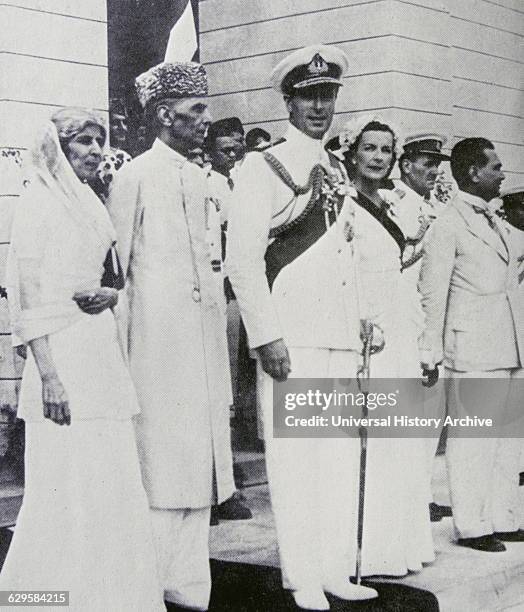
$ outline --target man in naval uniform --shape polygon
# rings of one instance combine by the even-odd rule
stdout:
[[[282,381],[291,375],[302,378],[355,377],[361,347],[357,287],[353,249],[353,210],[347,192],[347,178],[339,162],[325,152],[323,142],[333,117],[337,95],[348,66],[346,54],[334,47],[315,45],[293,52],[273,69],[271,84],[283,96],[290,118],[283,141],[262,153],[251,152],[243,163],[234,192],[228,223],[227,269],[247,331],[250,348],[256,353],[261,370],[259,385],[264,415],[267,471],[278,538],[284,587],[292,590],[297,606],[306,609],[330,609],[324,591],[348,600],[375,598],[375,590],[349,583],[348,577],[355,560],[350,558],[355,515],[355,492],[358,486],[358,441],[352,439],[289,439],[272,437],[273,380]]]
[[[524,337],[522,294],[518,284],[517,256],[505,225],[489,204],[499,193],[504,176],[501,163],[491,142],[483,138],[468,138],[457,143],[451,152],[451,170],[459,190],[453,201],[432,225],[425,244],[420,280],[422,303],[426,318],[425,329],[420,341],[422,367],[430,370],[442,361],[446,371],[447,402],[450,415],[460,417],[476,415],[483,407],[479,401],[479,390],[488,410],[487,416],[499,423],[512,416],[513,405],[508,402],[508,389],[515,390],[523,377]],[[487,552],[505,551],[504,541],[524,541],[524,531],[520,531],[520,514],[518,488],[519,457],[521,442],[518,438],[498,438],[487,430],[478,429],[475,437],[471,437],[470,429],[458,426],[449,429],[446,455],[455,530],[459,545]],[[474,379],[474,405],[468,405],[468,382],[464,379]],[[489,387],[479,379],[489,379]]]
[[[126,283],[127,307],[122,314],[130,369],[142,410],[135,425],[144,486],[147,492],[165,599],[181,607],[199,610],[208,609],[211,585],[209,561],[209,526],[211,505],[229,498],[234,491],[229,424],[231,389],[227,348],[225,303],[220,253],[220,228],[218,215],[210,216],[205,170],[187,160],[191,151],[202,146],[211,117],[206,105],[207,79],[205,69],[198,63],[160,63],[136,79],[137,94],[157,135],[152,148],[120,170],[116,177],[108,208],[116,230]]]
[[[431,193],[435,186],[441,162],[451,159],[441,151],[447,141],[446,137],[435,133],[418,133],[409,135],[404,140],[402,154],[399,159],[400,180],[394,181],[396,192],[401,201],[398,213],[398,222],[407,236],[411,238],[418,234],[420,226],[424,220],[434,220],[439,212],[431,201]]]
[[[442,150],[447,141],[446,136],[427,132],[411,134],[406,137],[403,144],[403,152],[399,159],[400,180],[394,181],[396,194],[399,200],[398,205],[394,210],[396,222],[403,231],[406,241],[406,247],[403,257],[403,273],[415,286],[418,284],[424,238],[430,225],[438,215],[439,211],[430,200],[438,176],[441,163],[450,159]],[[423,412],[429,417],[443,417],[445,410],[445,402],[441,386],[428,390]],[[438,431],[434,437],[427,438],[428,479],[431,487],[431,482],[434,460],[439,440]],[[449,507],[439,505],[431,500],[430,505],[430,517],[433,522],[440,521],[443,516],[450,516]],[[421,333],[423,328],[423,313],[418,309],[413,315],[415,322],[419,325]]]

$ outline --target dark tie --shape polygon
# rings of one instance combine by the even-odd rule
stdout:
[[[487,220],[490,227],[498,232],[498,227],[495,220],[496,218],[496,213],[490,209],[473,205],[472,206],[474,212],[478,214],[482,214]]]
[[[228,177],[227,180],[228,187],[229,187],[232,192],[234,187],[234,182],[232,178],[230,177]]]

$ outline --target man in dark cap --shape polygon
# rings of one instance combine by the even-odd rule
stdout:
[[[128,132],[128,114],[123,100],[116,98],[110,99],[109,110],[110,136],[110,151],[104,155],[97,172],[97,176],[98,180],[94,187],[99,196],[104,200],[107,200],[115,174],[123,165],[130,162],[133,157],[127,152],[128,146],[127,140]]]
[[[211,169],[208,176],[212,195],[219,203],[221,221],[222,225],[227,224],[227,217],[231,196],[234,186],[234,180],[231,175],[237,161],[240,149],[238,138],[240,132],[238,127],[242,128],[240,121],[236,118],[225,118],[217,121],[210,125],[205,142],[205,148],[211,163]]]
[[[237,117],[233,117],[222,120],[227,122],[230,135],[236,145],[235,149],[236,161],[234,166],[230,173],[231,178],[235,181],[239,170],[245,158],[246,153],[245,132],[241,120]]]
[[[250,151],[262,151],[268,148],[271,144],[271,137],[270,133],[260,127],[256,127],[248,131],[245,138],[247,150]]]
[[[210,507],[230,497],[234,491],[229,423],[231,388],[228,360],[224,293],[220,256],[220,229],[218,218],[207,214],[208,189],[204,170],[187,160],[194,150],[202,147],[211,118],[207,108],[207,77],[203,65],[189,63],[161,63],[136,79],[137,94],[157,135],[152,148],[125,166],[117,175],[108,206],[117,234],[128,299],[120,314],[124,329],[130,369],[136,388],[141,410],[136,422],[137,442],[141,463],[143,482],[148,496],[159,563],[159,575],[167,602],[195,610],[207,610],[210,598],[209,535]]]
[[[231,173],[237,161],[237,156],[239,149],[238,136],[244,133],[239,118],[233,117],[219,120],[210,125],[205,142],[205,150],[211,162],[211,168],[208,173],[208,181],[211,197],[209,206],[214,206],[220,217],[222,232],[222,256],[225,257],[225,249],[227,230],[227,218],[234,185]],[[236,388],[236,377],[240,375],[237,368],[238,356],[238,343],[240,320],[237,305],[231,303],[235,299],[226,280],[226,296],[228,300],[228,340],[231,370],[233,379],[233,387]],[[243,504],[239,493],[235,492],[233,497],[212,508],[212,524],[217,524],[218,520],[244,520],[252,518],[251,510]]]
[[[110,144],[112,148],[126,150],[128,147],[127,143],[128,129],[128,115],[124,100],[117,98],[111,98],[109,105],[110,139]]]
[[[239,304],[251,349],[256,353],[260,372],[257,383],[264,415],[267,472],[277,531],[284,587],[292,590],[296,604],[303,609],[328,610],[329,604],[324,591],[348,600],[376,598],[376,590],[348,582],[356,543],[350,536],[356,522],[353,509],[358,480],[358,442],[350,439],[290,439],[273,437],[273,381],[285,381],[293,371],[292,377],[355,377],[360,349],[360,326],[352,240],[353,209],[345,173],[339,162],[324,151],[323,140],[332,123],[338,92],[349,61],[339,48],[315,44],[286,56],[272,71],[271,85],[283,96],[289,116],[284,141],[259,154],[248,155],[240,170],[228,219],[227,270]]]

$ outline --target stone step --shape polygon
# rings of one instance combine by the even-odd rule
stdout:
[[[455,542],[452,519],[446,518],[432,525],[437,560],[422,571],[391,581],[429,591],[437,597],[441,612],[511,612],[524,611],[524,543],[506,543],[507,552],[500,553],[485,553],[457,546]],[[236,522],[224,521],[211,530],[211,557],[218,559],[278,567],[279,561],[275,529],[267,485],[247,487],[243,493],[246,503],[253,513],[253,520]],[[444,457],[436,457],[432,487],[435,501],[443,505],[449,505],[449,495]],[[259,453],[244,453],[238,459],[248,475],[248,483],[265,475],[263,455]],[[380,582],[390,582],[384,578]]]
[[[506,543],[507,552],[501,553],[487,553],[457,546],[454,542],[452,518],[445,518],[441,522],[433,524],[433,535],[436,551],[436,561],[419,573],[410,575],[397,582],[430,591],[438,598],[440,612],[494,612],[512,608],[524,610],[524,543]]]
[[[0,528],[7,527],[14,525],[22,502],[23,492],[23,488],[21,485],[14,483],[9,483],[0,486]]]
[[[264,453],[255,451],[234,451],[235,480],[240,488],[250,487],[266,483],[267,479]]]

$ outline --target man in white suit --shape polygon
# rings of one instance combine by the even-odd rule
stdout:
[[[501,163],[491,142],[482,138],[468,138],[456,144],[451,154],[451,170],[459,188],[458,195],[433,224],[428,234],[420,277],[420,287],[426,320],[425,329],[420,342],[422,366],[430,370],[443,361],[449,379],[448,406],[460,416],[465,415],[458,389],[461,384],[464,391],[464,378],[504,379],[490,385],[490,407],[494,421],[504,417],[507,407],[507,383],[523,376],[524,337],[522,325],[522,301],[518,287],[517,260],[506,227],[488,204],[499,192],[504,176]],[[498,552],[506,550],[502,541],[524,541],[524,531],[519,531],[518,478],[520,440],[511,438],[497,439],[479,431],[477,438],[466,437],[466,431],[454,428],[448,440],[447,461],[455,530],[460,545],[487,552]]]

